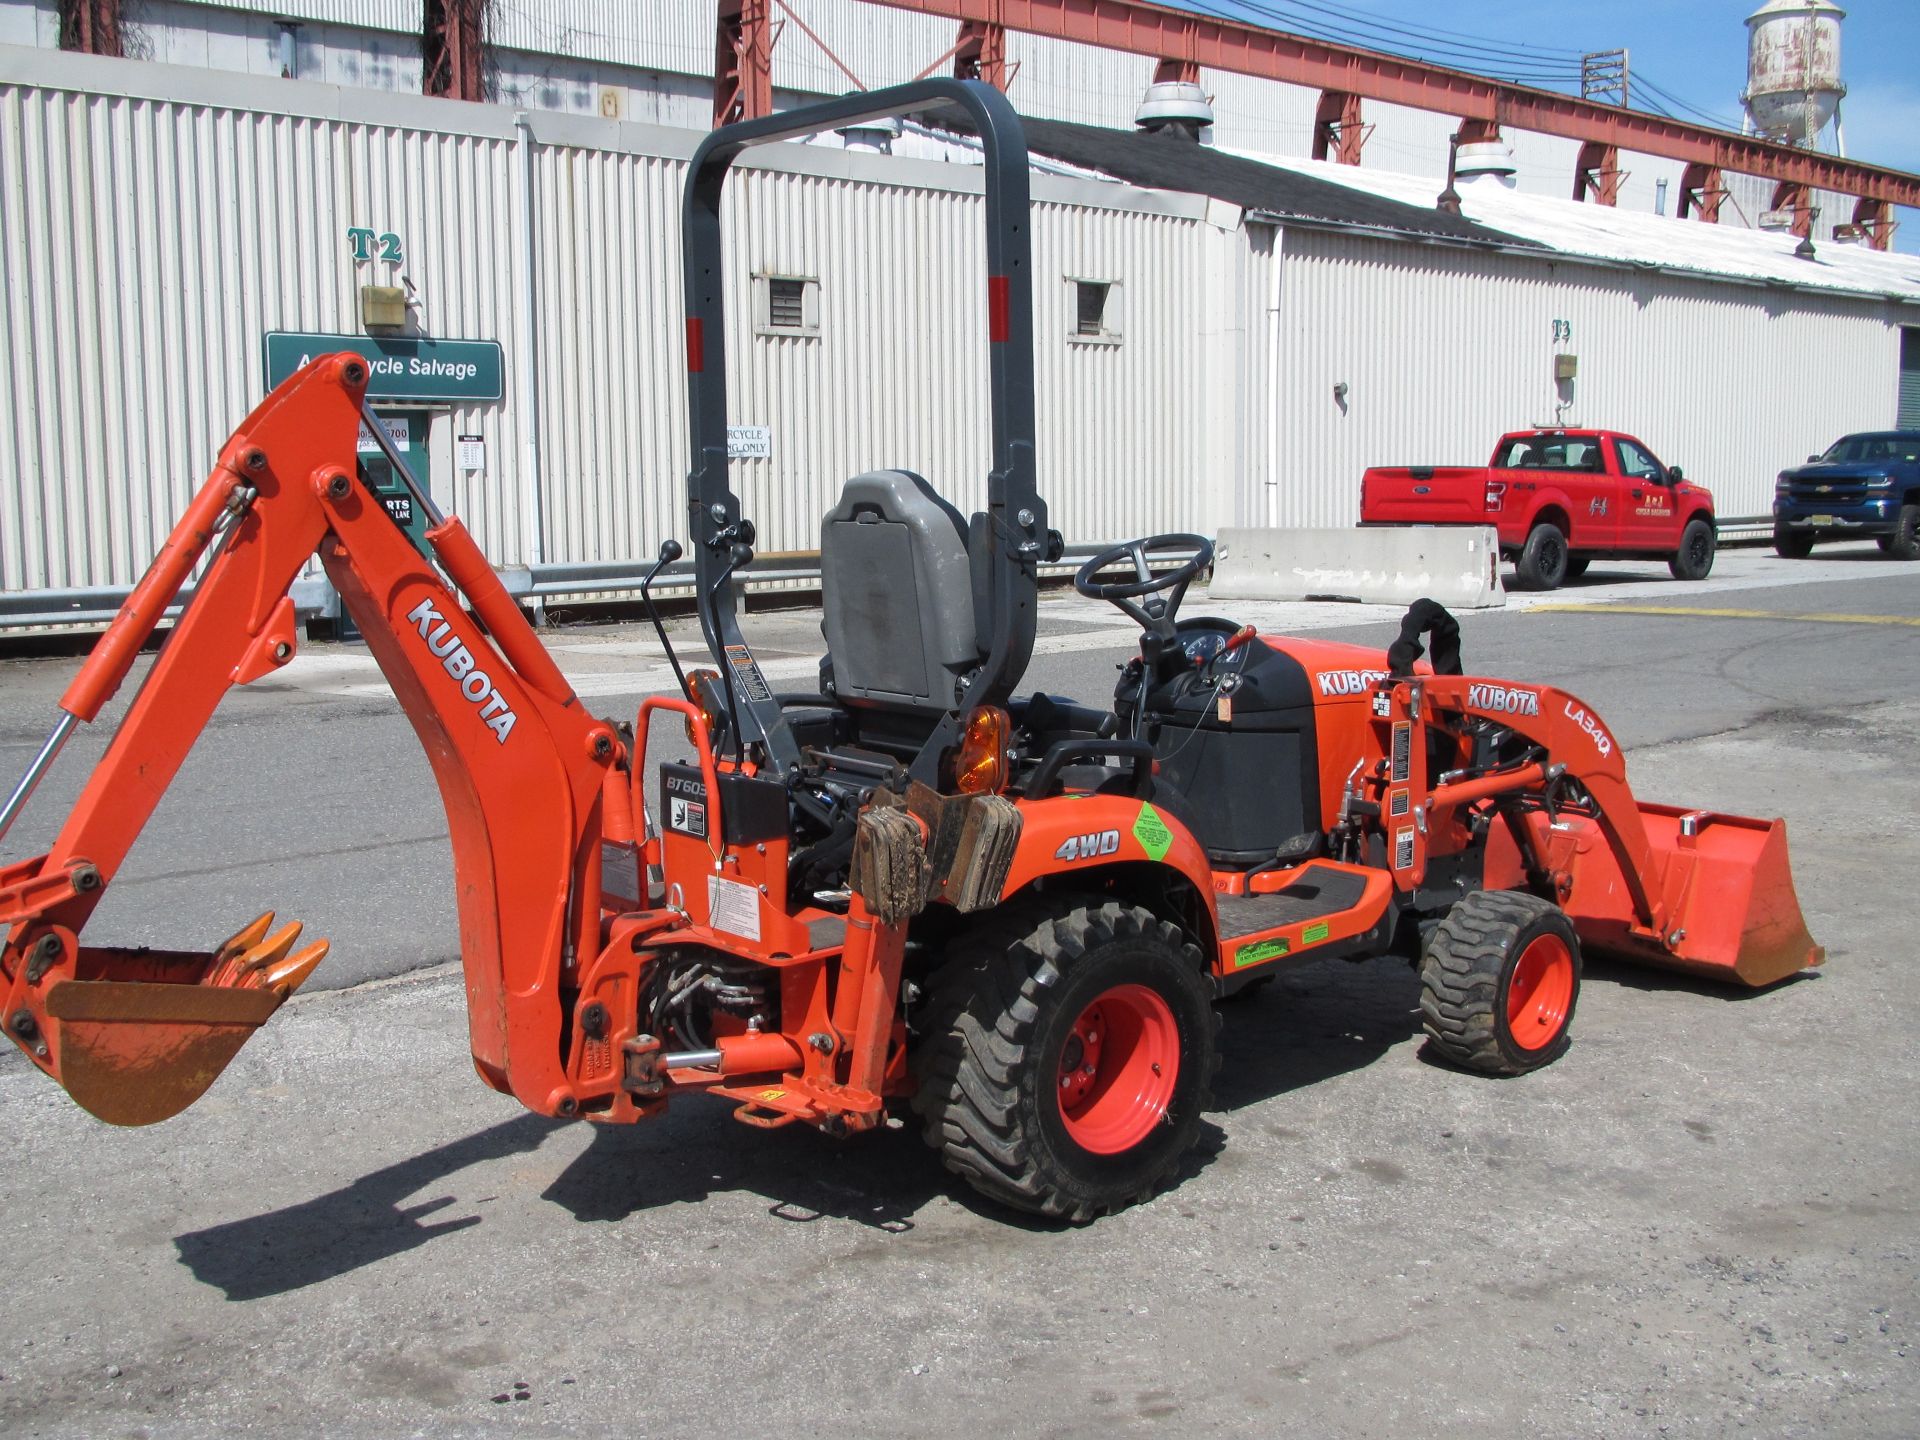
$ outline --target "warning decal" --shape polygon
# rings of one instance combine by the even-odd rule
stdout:
[[[728,662],[733,670],[734,682],[749,701],[764,702],[771,699],[770,689],[748,646],[741,642],[724,646]]]

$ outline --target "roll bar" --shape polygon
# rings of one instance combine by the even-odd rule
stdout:
[[[986,512],[974,517],[969,538],[977,624],[988,650],[977,670],[961,678],[962,698],[943,719],[912,768],[931,784],[940,753],[958,740],[964,714],[974,706],[1005,701],[1024,674],[1034,643],[1037,567],[1048,545],[1047,513],[1036,487],[1028,154],[1019,117],[1000,91],[976,81],[930,79],[841,98],[723,127],[704,139],[691,160],[683,207],[683,251],[690,428],[689,521],[702,624],[710,650],[731,684],[736,734],[764,744],[769,766],[782,777],[799,761],[798,747],[738,628],[736,596],[728,580],[751,542],[728,474],[723,256],[720,211],[724,183],[734,163],[747,148],[881,119],[943,109],[961,111],[983,142],[992,456]]]

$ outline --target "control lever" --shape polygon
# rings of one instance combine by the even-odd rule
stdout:
[[[650,588],[664,567],[680,559],[684,551],[676,540],[669,538],[661,544],[656,561],[644,578],[640,590],[643,606],[662,645],[682,694],[691,700],[697,700],[689,689],[684,673],[665,631],[664,626],[650,595]]]

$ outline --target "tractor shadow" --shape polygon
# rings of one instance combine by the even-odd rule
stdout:
[[[1582,985],[1598,981],[1641,992],[1684,995],[1726,1003],[1744,1003],[1779,994],[1803,984],[1819,982],[1824,972],[1818,970],[1804,970],[1761,987],[1750,987],[1734,982],[1719,982],[1681,972],[1644,967],[1591,954],[1582,957]]]
[[[915,1214],[946,1189],[940,1163],[922,1143],[916,1121],[838,1140],[800,1123],[769,1132],[753,1132],[730,1121],[727,1105],[689,1096],[666,1115],[636,1126],[594,1127],[591,1140],[541,1194],[583,1223],[616,1223],[661,1207],[698,1204],[718,1195],[757,1194],[771,1218],[797,1226],[839,1220],[898,1235],[913,1230]]]
[[[591,1138],[540,1195],[582,1222],[618,1222],[660,1208],[699,1203],[719,1194],[747,1192],[764,1197],[770,1217],[793,1225],[840,1219],[894,1234],[911,1231],[914,1213],[948,1188],[945,1173],[912,1126],[839,1142],[804,1126],[751,1136],[729,1122],[725,1107],[690,1098],[672,1114],[638,1127],[591,1127]],[[178,1257],[196,1279],[239,1303],[295,1292],[395,1258],[441,1236],[479,1225],[473,1197],[449,1181],[470,1167],[532,1153],[568,1123],[525,1114],[373,1171],[344,1186],[291,1206],[175,1236]]]
[[[1420,1032],[1419,979],[1407,963],[1389,958],[1358,962],[1333,959],[1304,964],[1275,976],[1274,980],[1220,1005],[1222,1063],[1214,1084],[1215,1111],[1230,1112],[1361,1069]]]
[[[480,1216],[468,1214],[431,1222],[431,1216],[461,1202],[451,1193],[409,1205],[406,1199],[474,1165],[532,1152],[560,1123],[527,1113],[359,1177],[348,1185],[288,1207],[174,1237],[179,1258],[198,1280],[223,1292],[229,1301],[249,1301],[300,1290],[397,1256],[442,1235],[480,1224]]]

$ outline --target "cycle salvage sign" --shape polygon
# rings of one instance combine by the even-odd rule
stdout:
[[[368,401],[378,403],[404,402],[445,405],[498,402],[503,396],[504,352],[498,341],[287,332],[267,332],[264,338],[265,379],[270,390],[316,356],[349,350],[366,358],[369,368]]]

